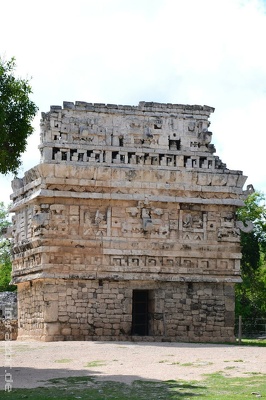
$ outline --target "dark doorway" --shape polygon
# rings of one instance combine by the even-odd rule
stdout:
[[[147,336],[149,333],[149,322],[148,318],[149,310],[149,290],[133,290],[132,313],[132,335]]]

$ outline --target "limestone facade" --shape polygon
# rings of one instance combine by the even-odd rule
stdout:
[[[214,109],[210,107],[140,102],[138,106],[128,106],[65,102],[63,106],[52,106],[50,112],[42,114],[41,129],[41,163],[25,173],[24,178],[13,180],[13,281],[18,287],[19,339],[34,338],[38,340],[131,340],[234,341],[234,284],[240,281],[240,261],[239,228],[248,229],[236,221],[235,212],[251,188],[242,191],[246,178],[241,171],[229,170],[215,154],[209,130],[209,118]]]

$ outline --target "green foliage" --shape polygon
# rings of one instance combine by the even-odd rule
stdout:
[[[28,80],[14,77],[15,63],[15,59],[13,58],[9,61],[5,61],[0,58],[0,173],[7,174],[5,173],[11,172],[16,173],[21,163],[20,156],[25,151],[28,137],[33,131],[31,123],[38,109],[34,103],[30,100],[29,96],[32,92],[32,90]]]
[[[241,339],[241,346],[245,346],[262,347],[266,347],[266,339]],[[237,341],[237,345],[239,344]]]
[[[4,237],[5,232],[10,223],[8,219],[8,209],[5,207],[3,202],[0,202],[0,291],[12,291],[16,290],[16,285],[10,285],[11,278],[11,274],[12,266],[10,258],[10,244],[9,240]]]
[[[265,295],[266,291],[266,217],[265,196],[258,191],[248,196],[245,202],[245,206],[240,208],[237,213],[238,219],[245,223],[245,221],[252,221],[254,225],[253,231],[248,233],[241,232],[241,241],[242,251],[241,272],[243,283],[236,286],[236,315],[242,315],[243,319],[250,319],[250,326],[254,328],[258,322],[259,319],[266,318],[266,299]]]

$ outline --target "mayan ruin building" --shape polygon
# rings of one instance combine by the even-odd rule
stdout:
[[[68,340],[117,340],[227,342],[234,341],[234,312],[235,306],[234,287],[240,280],[240,228],[246,228],[236,221],[235,213],[250,189],[243,190],[246,178],[241,171],[228,169],[215,153],[215,147],[211,143],[212,133],[208,130],[210,115],[215,109],[208,106],[140,102],[138,106],[64,102],[63,106],[51,106],[50,112],[42,113],[40,150],[42,162],[12,182],[13,242],[13,282],[18,287],[18,338],[49,341]]]

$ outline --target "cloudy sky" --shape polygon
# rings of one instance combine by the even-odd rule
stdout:
[[[39,162],[39,123],[41,111],[49,111],[51,105],[62,105],[63,101],[83,101],[137,105],[141,101],[166,102],[215,106],[215,112],[211,117],[211,130],[218,155],[229,169],[242,170],[248,177],[247,183],[252,183],[256,189],[266,193],[266,138],[264,118],[266,114],[266,1],[260,0],[67,0],[11,0],[1,2],[0,55],[8,59],[15,55],[17,64],[17,74],[22,77],[32,77],[33,99],[39,108],[39,113],[34,122],[35,132],[29,140],[27,152],[23,156],[23,165],[19,176]],[[11,191],[10,184],[12,176],[0,176],[1,193],[0,201],[8,202]]]

